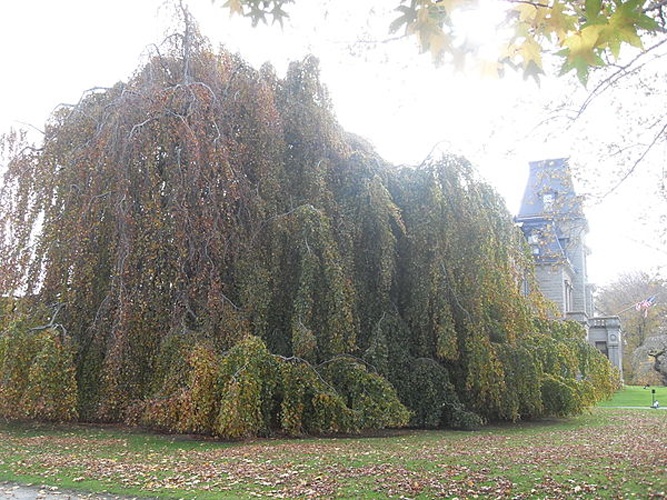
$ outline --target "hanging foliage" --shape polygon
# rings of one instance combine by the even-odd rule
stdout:
[[[409,412],[399,400],[393,387],[382,377],[368,372],[362,364],[348,357],[334,358],[323,366],[317,367],[297,358],[286,358],[271,354],[262,340],[254,336],[249,336],[224,353],[218,353],[193,339],[190,352],[185,355],[185,371],[178,362],[174,363],[177,375],[167,374],[155,397],[140,403],[131,410],[131,422],[171,432],[200,433],[235,439],[280,432],[292,436],[314,433],[322,434],[358,432],[362,430],[404,426],[410,418]],[[177,348],[172,344],[166,348],[182,350],[186,345],[180,342]]]
[[[24,318],[18,313],[13,321],[0,333],[0,417],[7,420],[37,420],[53,422],[61,422],[77,420],[77,389],[74,366],[74,348],[69,338],[55,326],[48,324],[42,327],[29,329]]]
[[[522,295],[522,282],[530,278],[530,256],[502,201],[461,157],[432,158],[414,169],[389,166],[361,139],[344,132],[336,121],[314,57],[292,64],[282,79],[268,65],[257,71],[229,52],[213,53],[184,12],[187,32],[153,54],[127,83],[87,93],[77,105],[56,110],[46,127],[42,146],[32,148],[21,134],[11,133],[1,141],[7,164],[0,200],[0,288],[3,303],[2,336],[3,401],[15,401],[23,417],[133,422],[173,432],[191,432],[238,438],[281,432],[290,435],[343,432],[407,425],[473,428],[487,421],[573,413],[594,402],[608,382],[605,364],[567,335],[550,335],[552,325],[532,322],[542,312],[539,300]],[[41,324],[35,313],[16,328],[11,307],[14,293],[19,303],[61,304],[58,336],[51,329],[30,337],[29,327]],[[49,371],[56,369],[74,398],[55,408]],[[14,361],[6,354],[10,348],[21,353]]]

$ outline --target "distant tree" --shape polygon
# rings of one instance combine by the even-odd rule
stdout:
[[[635,378],[636,385],[667,385],[667,334],[662,333],[650,337],[632,353]]]
[[[649,339],[662,333],[667,325],[667,282],[659,278],[649,276],[647,272],[637,272],[622,275],[614,282],[599,291],[596,298],[596,306],[603,315],[617,315],[621,318],[624,342],[624,375],[627,383],[639,383],[643,382],[638,378],[638,367],[633,353]],[[642,301],[653,296],[656,301],[647,309],[641,306]],[[645,358],[640,362],[647,362]]]

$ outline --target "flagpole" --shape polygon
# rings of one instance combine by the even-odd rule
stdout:
[[[620,311],[615,314],[617,316],[631,309],[636,308],[636,304],[634,304]]]
[[[653,295],[642,301],[636,303],[622,310],[616,314],[617,316],[633,308],[637,309],[639,312],[643,308],[646,314],[649,308],[655,303],[657,299],[657,295]]]

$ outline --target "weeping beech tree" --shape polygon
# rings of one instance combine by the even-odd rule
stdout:
[[[42,146],[30,147],[21,133],[11,132],[1,141],[7,165],[0,207],[0,290],[3,296],[0,391],[7,394],[15,374],[35,372],[45,390],[58,391],[48,378],[64,377],[70,404],[36,409],[32,386],[13,396],[26,411],[4,417],[125,421],[176,432],[196,432],[236,438],[282,432],[289,434],[345,432],[402,425],[469,428],[490,421],[575,413],[609,393],[613,376],[607,363],[593,362],[580,331],[553,336],[557,324],[533,320],[541,314],[540,298],[521,294],[523,280],[530,279],[530,257],[502,202],[461,157],[432,158],[414,169],[389,166],[364,141],[340,129],[312,57],[292,64],[282,79],[268,65],[258,71],[230,52],[214,53],[189,24],[185,34],[151,56],[129,82],[86,93],[77,105],[58,108],[47,124]],[[31,335],[31,326],[48,323],[53,334]],[[59,304],[57,322],[42,312],[48,304]],[[21,363],[10,363],[11,351],[25,350]],[[42,407],[55,398],[41,394]],[[38,367],[62,366],[56,373]]]

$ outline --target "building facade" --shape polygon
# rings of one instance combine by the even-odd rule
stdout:
[[[605,354],[618,369],[622,368],[621,326],[618,317],[600,317],[595,315],[592,285],[588,283],[586,262],[588,251],[585,242],[588,225],[583,209],[583,201],[575,192],[567,159],[561,158],[531,162],[529,174],[519,213],[515,219],[525,235],[534,258],[537,283],[543,295],[553,303],[555,317],[579,321],[586,330],[589,343]]]

